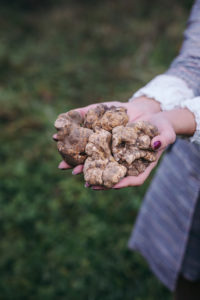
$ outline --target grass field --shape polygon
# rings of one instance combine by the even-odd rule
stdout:
[[[155,76],[165,71],[181,46],[182,34],[188,14],[191,1],[128,1],[109,1],[66,1],[51,5],[36,6],[19,5],[24,2],[13,1],[11,6],[0,3],[0,117],[1,139],[0,156],[1,160],[0,177],[0,299],[77,300],[170,300],[171,295],[152,274],[145,262],[139,255],[128,250],[127,243],[135,219],[150,179],[141,187],[125,189],[117,191],[96,192],[85,188],[82,175],[72,176],[70,171],[61,171],[57,169],[60,157],[51,138],[54,131],[53,125],[57,115],[70,109],[96,102],[117,100],[126,101],[132,93]]]

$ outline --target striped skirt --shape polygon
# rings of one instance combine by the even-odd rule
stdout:
[[[200,192],[200,145],[193,144],[186,140],[182,139],[177,139],[176,144],[168,149],[161,163],[145,197],[139,214],[128,244],[131,249],[138,251],[144,256],[153,272],[170,290],[174,290],[179,275],[181,274],[186,278],[190,280],[195,280],[200,279]]]

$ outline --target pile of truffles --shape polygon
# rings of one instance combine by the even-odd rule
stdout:
[[[101,185],[109,188],[116,184],[125,176],[136,176],[143,172],[151,162],[156,161],[156,153],[151,147],[151,140],[154,136],[158,135],[158,131],[156,127],[147,122],[141,121],[134,123],[128,124],[129,119],[125,107],[109,107],[101,104],[87,111],[87,113],[84,118],[80,115],[78,111],[73,110],[63,114],[59,115],[55,123],[55,127],[58,132],[58,139],[57,146],[59,152],[67,163],[73,166],[84,163],[83,173],[85,181],[91,185]]]

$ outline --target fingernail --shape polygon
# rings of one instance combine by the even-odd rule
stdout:
[[[91,186],[90,185],[87,181],[85,184],[86,189],[87,188]]]
[[[72,173],[72,175],[77,175],[81,173],[80,171],[73,170]]]
[[[58,141],[57,135],[55,133],[52,137],[52,138],[54,141]]]
[[[161,146],[161,142],[159,141],[155,141],[157,142],[154,142],[153,146],[154,150],[156,150],[160,148]]]
[[[65,169],[63,165],[63,162],[61,162],[58,166],[59,169],[64,170]]]

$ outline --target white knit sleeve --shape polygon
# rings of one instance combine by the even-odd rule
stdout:
[[[161,109],[164,110],[170,110],[181,105],[179,104],[183,101],[194,97],[193,91],[188,87],[184,80],[181,79],[175,76],[167,75],[163,74],[156,77],[152,80],[145,86],[140,89],[135,93],[133,95],[129,100],[130,102],[134,101],[134,99],[142,96],[146,96],[146,97],[155,99],[157,101],[161,104]]]
[[[200,97],[195,97],[195,98],[184,101],[180,104],[180,107],[189,109],[194,115],[195,116],[196,126],[196,130],[194,134],[190,139],[191,142],[194,142],[200,144]]]

